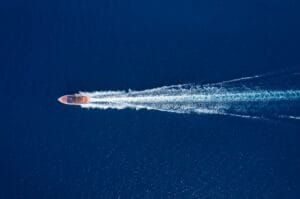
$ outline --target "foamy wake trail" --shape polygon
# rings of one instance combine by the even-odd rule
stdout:
[[[84,108],[111,109],[122,109],[129,108],[138,110],[139,109],[154,110],[178,113],[216,114],[242,117],[247,118],[264,118],[271,119],[273,118],[300,119],[300,89],[296,88],[294,82],[290,87],[274,87],[270,81],[264,86],[265,80],[261,81],[256,80],[265,76],[256,76],[243,78],[212,84],[201,85],[185,84],[181,85],[167,86],[139,91],[127,90],[129,91],[108,91],[86,92],[80,92],[80,94],[90,96],[90,104],[80,105]],[[284,76],[288,79],[299,78],[299,75],[294,75]],[[280,78],[279,85],[285,78]],[[271,80],[279,80],[275,78],[270,78]],[[258,82],[256,87],[254,82]]]

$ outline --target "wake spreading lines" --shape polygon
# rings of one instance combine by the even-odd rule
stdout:
[[[283,75],[281,79],[276,76],[268,75],[258,75],[250,77],[245,77],[213,84],[196,85],[192,84],[185,84],[169,86],[165,86],[157,88],[138,91],[131,90],[127,91],[107,91],[85,92],[80,92],[81,95],[87,95],[90,99],[90,103],[81,105],[84,108],[111,109],[123,109],[127,108],[139,110],[139,109],[154,110],[176,113],[214,114],[234,116],[239,117],[260,119],[267,118],[271,119],[276,118],[300,119],[300,96],[299,81],[293,82],[292,86],[274,87],[275,83],[279,85],[283,82],[288,82],[284,80],[299,79],[299,73],[294,73],[289,75]],[[255,86],[256,82],[259,86]]]

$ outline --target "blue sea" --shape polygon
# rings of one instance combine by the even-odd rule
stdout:
[[[300,68],[300,2],[296,0],[248,0],[244,1],[230,0],[192,1],[166,0],[143,1],[139,0],[45,0],[13,0],[0,2],[0,81],[2,108],[0,131],[0,198],[6,199],[113,198],[119,199],[128,198],[215,198],[219,199],[238,198],[292,198],[300,198],[300,120],[265,120],[206,114],[181,114],[147,110],[84,109],[78,106],[67,106],[58,102],[57,98],[66,94],[107,90],[141,90],[184,83],[204,84],[277,71]]]

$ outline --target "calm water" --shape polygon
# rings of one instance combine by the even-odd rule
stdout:
[[[111,0],[95,1],[64,0],[32,1],[17,0],[2,2],[0,8],[1,35],[0,46],[1,55],[0,80],[2,107],[0,134],[1,157],[0,168],[0,198],[285,198],[300,198],[300,124],[296,121],[263,121],[221,116],[186,114],[178,114],[140,110],[89,110],[59,104],[56,99],[60,96],[80,91],[142,89],[185,83],[206,83],[259,74],[300,65],[300,2],[295,0],[230,1],[170,1]]]

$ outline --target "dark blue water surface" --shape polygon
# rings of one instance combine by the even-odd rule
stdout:
[[[1,1],[0,12],[1,29],[0,34],[0,81],[2,108],[0,131],[0,198],[202,198],[300,198],[300,122],[252,120],[232,117],[189,114],[179,114],[140,110],[89,110],[78,107],[62,105],[56,101],[59,96],[82,91],[133,89],[139,90],[173,84],[214,82],[300,66],[300,2],[296,0],[245,0],[217,0],[205,1],[153,0],[149,1],[133,0],[50,0],[46,1],[30,0]]]

